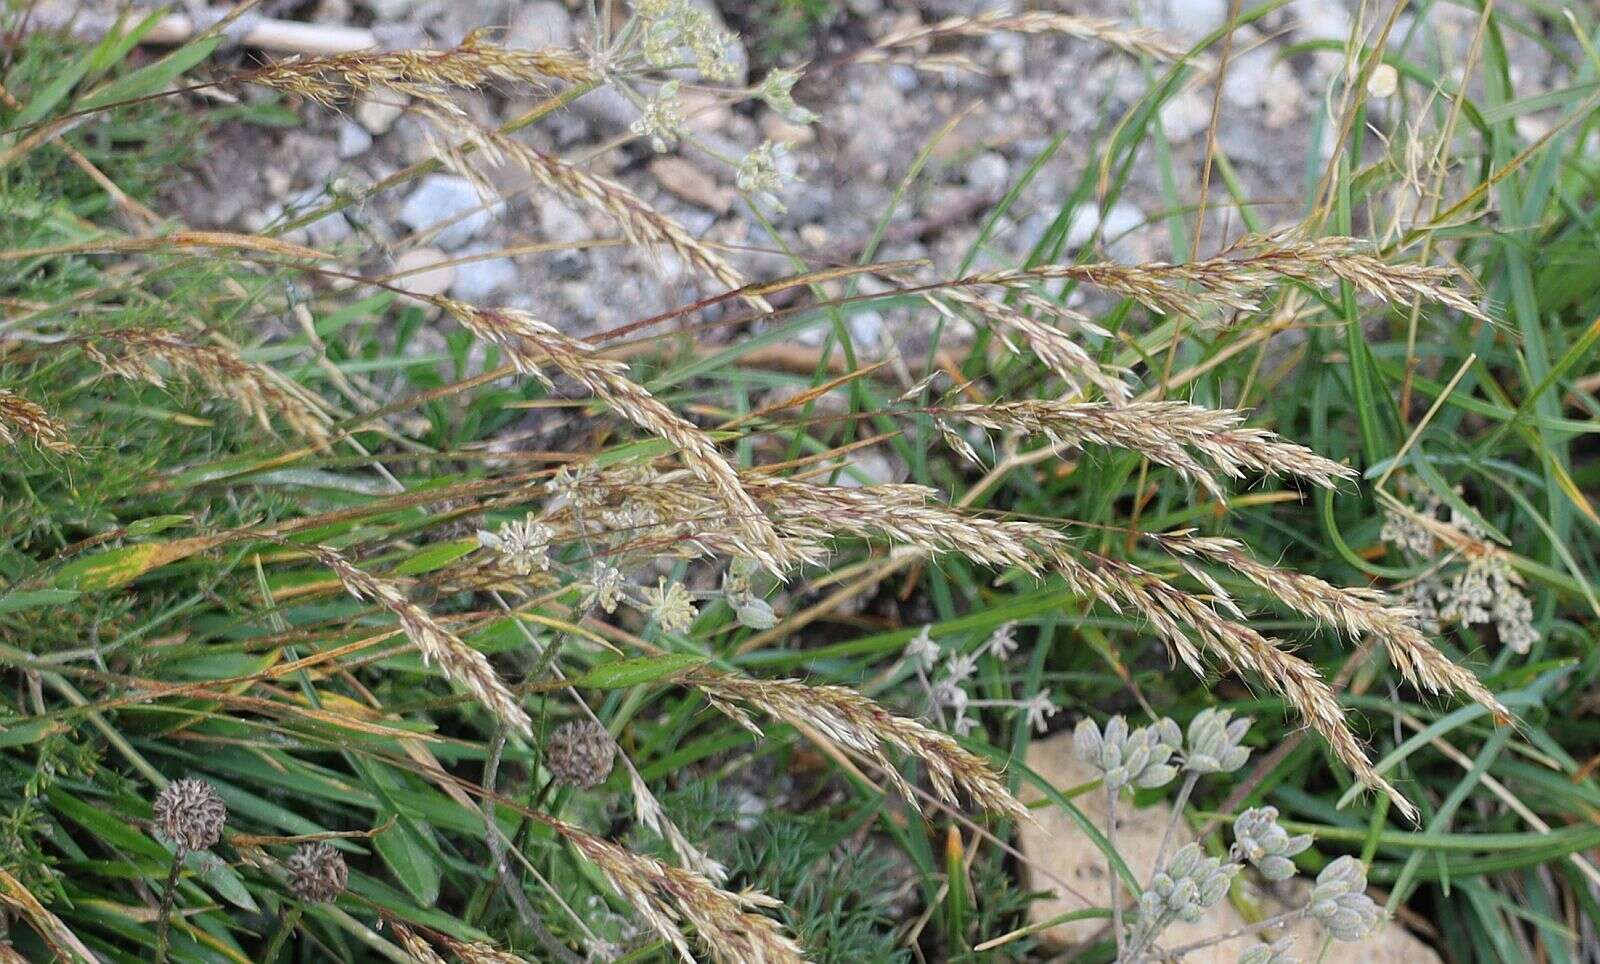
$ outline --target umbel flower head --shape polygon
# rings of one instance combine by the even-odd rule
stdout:
[[[1125,787],[1150,788],[1162,786],[1171,781],[1178,770],[1168,762],[1182,744],[1182,733],[1174,721],[1164,718],[1153,725],[1129,731],[1125,718],[1117,716],[1108,721],[1103,735],[1093,719],[1086,718],[1079,723],[1074,734],[1074,745],[1080,756],[1101,773],[1108,791],[1117,792]]]
[[[1313,840],[1310,835],[1291,836],[1278,823],[1278,810],[1269,806],[1246,810],[1237,817],[1234,823],[1235,844],[1234,851],[1255,866],[1266,879],[1274,881],[1286,880],[1294,875],[1295,868],[1291,858],[1307,849]]]
[[[334,901],[344,890],[348,881],[348,868],[342,855],[332,844],[320,841],[298,845],[285,862],[288,878],[288,887],[294,898],[309,903],[325,903]]]
[[[1199,774],[1229,773],[1240,769],[1249,759],[1250,749],[1239,745],[1249,728],[1251,721],[1247,718],[1230,721],[1231,710],[1206,709],[1198,713],[1190,723],[1183,770]]]
[[[227,806],[210,783],[198,778],[186,778],[170,782],[158,795],[153,806],[155,826],[160,835],[185,852],[205,851],[219,841],[227,818]]]
[[[1348,942],[1360,940],[1372,931],[1382,917],[1382,911],[1366,894],[1366,877],[1362,864],[1352,856],[1342,856],[1329,864],[1319,875],[1310,896],[1309,913],[1337,940]]]
[[[1141,934],[1151,940],[1177,918],[1193,923],[1202,916],[1204,909],[1220,901],[1226,894],[1233,878],[1241,868],[1238,864],[1224,863],[1216,858],[1206,856],[1197,844],[1190,843],[1179,849],[1165,869],[1153,876],[1150,886],[1139,898],[1139,926]]]
[[[556,729],[547,740],[545,762],[553,777],[558,782],[588,789],[599,785],[607,779],[614,765],[615,744],[606,729],[593,721],[585,720],[566,723]]]
[[[1292,955],[1294,941],[1292,937],[1285,937],[1271,943],[1259,943],[1245,950],[1238,959],[1238,964],[1295,964]]]

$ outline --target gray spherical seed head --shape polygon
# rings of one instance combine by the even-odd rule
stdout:
[[[549,737],[546,744],[545,764],[557,782],[585,788],[592,788],[604,782],[610,774],[614,763],[615,743],[605,728],[591,721],[576,721],[559,726]]]
[[[344,858],[334,846],[324,841],[299,845],[284,864],[288,874],[288,886],[292,895],[303,902],[312,903],[332,902],[344,891],[348,880],[348,869]]]
[[[155,828],[160,836],[189,853],[208,849],[219,841],[227,816],[227,809],[223,800],[208,782],[194,777],[170,782],[158,795],[153,806]]]

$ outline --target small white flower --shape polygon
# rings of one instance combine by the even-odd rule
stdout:
[[[679,139],[687,133],[682,104],[678,94],[680,84],[676,81],[670,81],[660,85],[652,96],[646,100],[640,116],[633,121],[629,129],[636,135],[649,138],[653,150],[659,153],[665,152],[677,143]]]
[[[785,176],[780,168],[787,152],[787,146],[768,140],[750,152],[740,161],[735,170],[735,178],[737,187],[759,205],[764,205],[780,212],[786,210],[781,197]]]
[[[755,96],[787,121],[794,124],[811,124],[818,119],[815,113],[796,103],[791,92],[801,76],[800,71],[791,69],[775,69],[770,72],[755,90]]]
[[[923,626],[919,633],[910,640],[903,651],[903,658],[913,662],[925,672],[931,670],[941,656],[941,650],[931,637],[929,626]]]
[[[931,698],[936,708],[954,710],[959,717],[964,713],[970,698],[966,692],[956,681],[945,679],[934,684],[931,691]]]
[[[580,604],[583,608],[597,606],[608,614],[614,612],[618,603],[622,598],[624,576],[620,569],[601,561],[595,561],[588,579],[580,583],[579,587],[583,593]]]
[[[1052,716],[1060,712],[1060,707],[1052,702],[1049,689],[1043,689],[1027,701],[1023,706],[1030,724],[1037,732],[1044,732],[1047,728],[1047,717]]]
[[[555,530],[539,521],[531,511],[522,521],[513,521],[503,524],[497,533],[478,532],[479,544],[495,551],[507,565],[520,575],[529,575],[536,570],[548,570],[550,563],[548,552]]]
[[[975,654],[957,653],[950,656],[945,665],[945,678],[952,682],[958,683],[970,678],[975,674],[977,667],[977,660]]]
[[[657,587],[646,589],[644,593],[650,615],[667,632],[681,633],[690,630],[699,613],[687,590],[678,582],[668,583],[664,577],[658,581]]]
[[[595,484],[597,473],[585,466],[579,466],[576,470],[562,465],[544,487],[557,502],[573,505],[582,508],[592,508],[603,503],[605,496],[603,488]]]
[[[997,628],[991,635],[981,649],[990,653],[998,659],[1004,660],[1014,654],[1017,650],[1019,645],[1014,637],[1014,632],[1017,625],[1015,621],[1008,621]]]

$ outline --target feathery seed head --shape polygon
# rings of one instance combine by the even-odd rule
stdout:
[[[185,778],[169,782],[157,796],[153,808],[155,828],[161,836],[186,852],[206,851],[220,840],[227,816],[226,804],[210,783],[200,778]]]

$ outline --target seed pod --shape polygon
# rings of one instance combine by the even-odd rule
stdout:
[[[334,901],[344,890],[348,881],[348,869],[344,858],[334,846],[326,842],[301,844],[284,863],[288,874],[288,888],[294,897],[306,903],[325,903]]]
[[[600,725],[591,721],[576,721],[559,726],[550,736],[547,742],[545,763],[557,782],[589,789],[603,783],[610,774],[614,762],[615,744],[608,732]]]
[[[219,841],[227,816],[227,809],[223,800],[208,782],[197,778],[186,778],[170,782],[158,795],[153,807],[155,826],[159,834],[186,852],[204,851]]]

